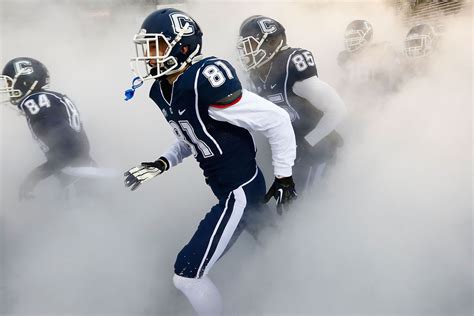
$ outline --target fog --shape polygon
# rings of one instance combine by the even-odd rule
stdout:
[[[445,20],[446,30],[435,58],[423,74],[404,80],[396,91],[382,93],[358,90],[341,81],[342,75],[335,58],[343,48],[344,27],[353,19],[368,19],[374,27],[374,41],[390,41],[396,49],[402,49],[403,39],[408,30],[394,10],[378,2],[269,2],[228,2],[192,1],[182,8],[196,19],[204,32],[203,53],[229,59],[237,67],[234,47],[240,21],[252,14],[265,14],[278,20],[286,27],[289,46],[309,48],[314,54],[320,78],[335,87],[346,102],[349,113],[340,130],[345,142],[335,165],[324,180],[300,198],[291,211],[278,220],[278,228],[266,230],[259,246],[246,233],[211,270],[210,276],[223,293],[226,315],[472,315],[472,11]],[[29,171],[44,161],[43,155],[31,136],[24,118],[3,105],[1,112],[0,314],[13,315],[193,315],[191,306],[172,284],[173,265],[176,255],[192,235],[199,221],[216,201],[192,158],[132,192],[126,190],[120,177],[104,179],[97,188],[98,198],[57,200],[58,185],[53,178],[39,184],[33,200],[18,202],[18,186]],[[123,91],[129,87],[132,76],[128,61],[134,53],[132,38],[146,15],[154,9],[151,5],[127,5],[125,1],[71,1],[1,0],[1,65],[17,56],[30,56],[43,62],[51,73],[51,89],[67,94],[77,106],[90,141],[92,157],[102,166],[122,172],[142,161],[154,160],[167,149],[174,136],[159,110],[148,97],[149,83],[138,90],[133,101],[123,102]],[[267,162],[262,161],[267,178],[272,177]]]

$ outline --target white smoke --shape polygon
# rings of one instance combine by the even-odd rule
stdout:
[[[228,59],[236,66],[234,45],[241,20],[253,14],[270,15],[286,26],[289,46],[309,48],[315,55],[320,77],[341,91],[351,113],[341,129],[346,143],[326,181],[301,198],[297,206],[281,220],[279,230],[266,232],[264,245],[258,246],[245,233],[231,251],[215,265],[210,275],[223,293],[227,315],[470,315],[472,311],[472,18],[468,13],[448,20],[441,48],[426,74],[406,81],[397,92],[389,95],[358,94],[339,85],[341,74],[336,62],[337,53],[343,49],[342,36],[346,25],[353,19],[367,19],[373,24],[375,41],[389,41],[399,49],[408,29],[391,9],[379,3],[365,2],[223,2],[193,1],[183,8],[198,21],[204,32],[204,53]],[[171,280],[175,255],[189,239],[200,220],[215,201],[195,162],[191,159],[132,193],[124,189],[121,178],[104,181],[100,200],[55,201],[57,185],[52,179],[38,185],[36,200],[17,202],[17,188],[24,176],[44,159],[31,137],[24,118],[7,109],[1,108],[1,170],[0,313],[11,315],[184,315],[193,313],[185,298],[174,289]],[[25,0],[1,2],[1,64],[16,56],[31,56],[45,63],[51,74],[51,88],[67,94],[77,105],[91,142],[92,154],[100,165],[123,171],[142,161],[156,159],[174,138],[159,110],[147,96],[149,86],[140,88],[131,102],[122,101],[123,90],[129,87],[132,78],[127,61],[133,53],[132,37],[153,6],[127,5],[123,2],[72,2]],[[373,97],[384,101],[382,107],[370,107]]]

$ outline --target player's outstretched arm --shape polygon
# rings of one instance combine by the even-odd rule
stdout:
[[[347,113],[347,110],[345,104],[334,88],[320,79],[316,76],[314,76],[301,81],[297,81],[293,86],[293,92],[299,96],[309,101],[311,104],[324,113],[324,114],[314,130],[313,130],[304,138],[313,146],[315,145],[335,129],[343,119]]]

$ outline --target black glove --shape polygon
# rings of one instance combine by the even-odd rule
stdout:
[[[126,178],[124,182],[126,187],[130,187],[132,191],[136,190],[140,184],[155,177],[160,174],[169,169],[169,164],[168,160],[164,157],[160,157],[159,159],[153,162],[142,162],[141,165],[133,168],[132,168],[123,174]]]
[[[264,202],[267,203],[273,196],[276,200],[277,206],[277,213],[282,216],[282,210],[283,204],[289,204],[289,202],[297,198],[297,194],[295,190],[295,185],[291,176],[289,177],[279,178],[275,178],[274,182],[266,194],[264,198]]]

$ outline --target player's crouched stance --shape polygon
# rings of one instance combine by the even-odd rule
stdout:
[[[0,76],[0,93],[7,95],[10,103],[25,116],[32,135],[46,156],[47,161],[32,170],[20,186],[19,199],[28,199],[33,197],[32,192],[39,182],[53,175],[57,178],[66,193],[68,188],[73,184],[78,193],[88,194],[89,190],[88,185],[79,180],[81,176],[76,175],[78,168],[95,166],[95,162],[89,155],[89,142],[81,122],[77,108],[67,96],[47,89],[50,80],[47,68],[40,61],[27,57],[20,57],[11,60],[6,64]]]
[[[252,220],[251,212],[256,212],[265,195],[265,181],[255,161],[256,150],[249,130],[260,131],[268,138],[272,149],[272,158],[276,180],[266,196],[275,196],[279,205],[294,199],[296,195],[292,178],[292,167],[296,154],[295,137],[288,114],[283,110],[255,94],[243,89],[234,69],[228,62],[214,57],[201,56],[202,33],[197,23],[185,13],[174,9],[161,9],[146,17],[139,33],[134,38],[138,53],[144,53],[131,60],[134,71],[141,79],[156,79],[150,91],[150,97],[157,105],[171,126],[177,138],[173,146],[156,161],[143,163],[125,173],[125,184],[134,190],[142,183],[181,163],[184,158],[193,155],[198,162],[208,183],[218,200],[203,219],[189,242],[178,255],[175,263],[173,280],[176,287],[183,292],[199,315],[218,315],[222,307],[219,291],[207,276],[210,269],[230,245],[243,226]],[[137,69],[142,64],[144,71]]]

